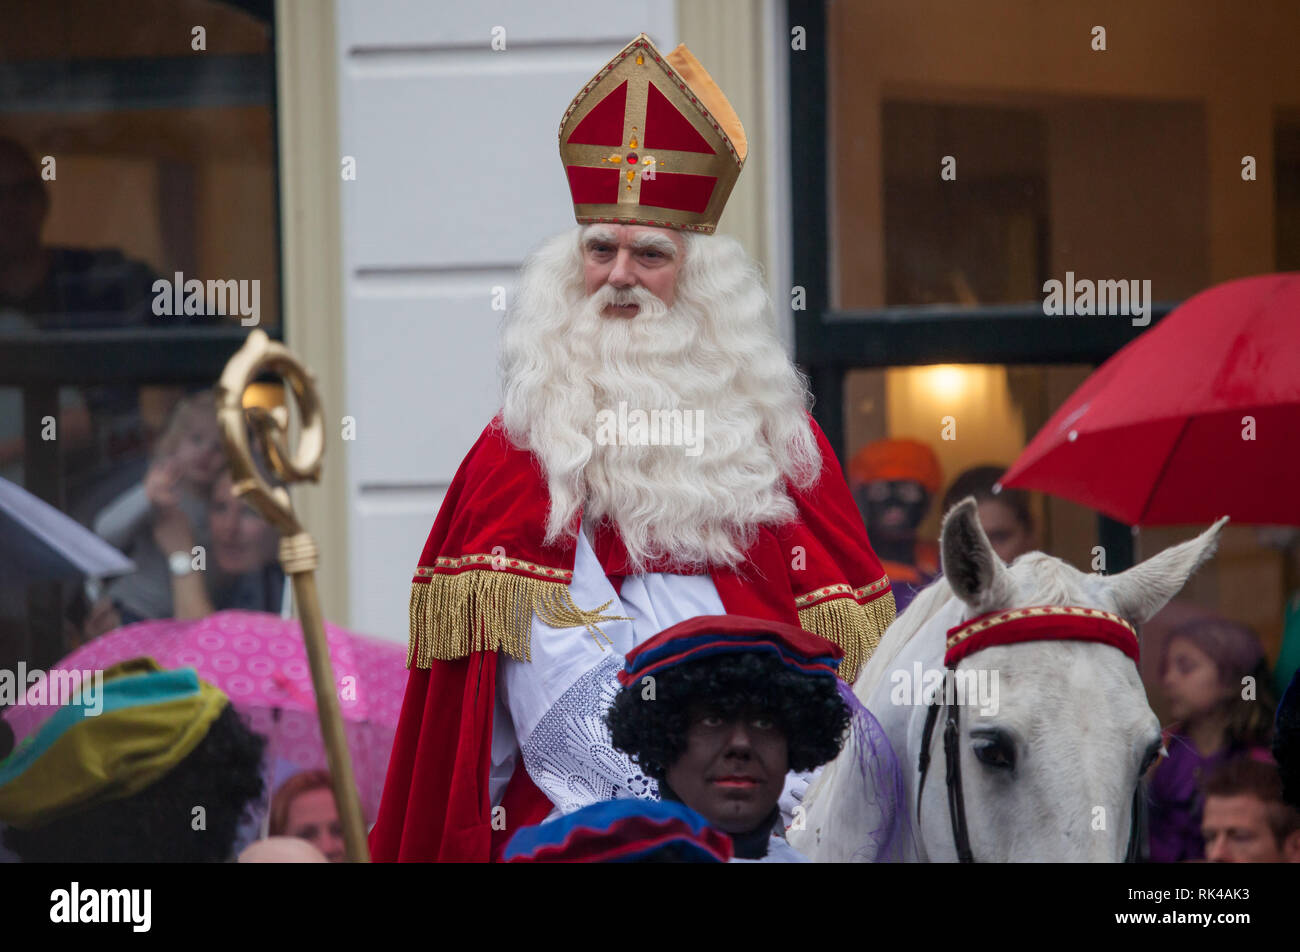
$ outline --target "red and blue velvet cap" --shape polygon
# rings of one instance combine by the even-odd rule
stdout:
[[[695,616],[663,630],[627,654],[625,667],[618,675],[619,682],[626,688],[638,683],[642,677],[655,675],[681,664],[723,654],[764,653],[775,656],[790,670],[813,676],[835,678],[843,652],[839,645],[791,624],[738,615]]]
[[[672,849],[672,859],[681,862],[728,862],[733,854],[733,843],[730,836],[711,826],[705,818],[681,803],[640,799],[619,799],[595,803],[555,820],[519,830],[508,843],[502,856],[503,862],[633,862],[648,860],[661,851]]]

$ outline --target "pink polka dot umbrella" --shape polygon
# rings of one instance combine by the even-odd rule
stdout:
[[[316,703],[299,621],[261,612],[225,611],[194,621],[156,620],[125,626],[95,639],[58,662],[51,670],[100,670],[132,657],[151,656],[164,668],[193,667],[200,676],[224,690],[250,727],[268,738],[267,758],[268,776],[283,775],[286,762],[303,770],[327,767],[316,710]],[[378,807],[406,681],[405,646],[366,637],[326,623],[325,631],[348,743],[366,822],[373,823]],[[4,713],[18,741],[31,734],[55,709],[47,705],[19,704]]]

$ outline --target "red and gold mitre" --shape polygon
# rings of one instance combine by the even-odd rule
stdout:
[[[661,54],[645,34],[641,34],[595,75],[569,105],[560,126],[559,143],[578,223],[604,222],[656,226],[712,234],[745,160],[747,145],[743,128],[731,105],[704,68],[683,44],[666,56]]]

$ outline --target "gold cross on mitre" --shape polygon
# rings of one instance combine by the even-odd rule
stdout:
[[[712,233],[744,163],[747,147],[744,130],[730,104],[704,68],[683,44],[664,57],[645,34],[639,35],[587,83],[568,108],[559,129],[560,150],[579,223],[605,222],[646,225]]]

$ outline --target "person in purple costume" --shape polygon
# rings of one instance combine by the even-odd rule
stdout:
[[[1274,706],[1264,653],[1255,633],[1244,625],[1213,617],[1190,621],[1171,631],[1160,660],[1160,678],[1174,721],[1165,733],[1166,756],[1153,770],[1148,791],[1149,821],[1149,859],[1154,862],[1203,861],[1205,850],[1201,829],[1203,799],[1200,786],[1212,771],[1233,756],[1268,750]]]

